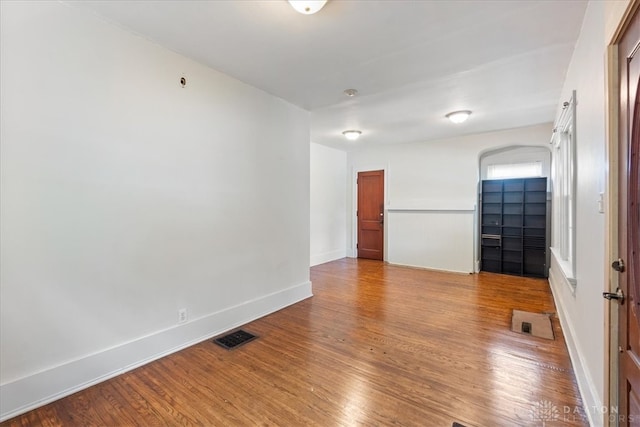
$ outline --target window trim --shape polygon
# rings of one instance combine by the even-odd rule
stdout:
[[[574,90],[569,102],[564,102],[562,110],[554,128],[551,140],[552,150],[552,160],[553,220],[552,245],[550,249],[568,282],[574,291],[577,284],[576,271],[576,179],[577,173],[576,150],[576,91]]]
[[[542,161],[538,160],[534,161],[513,163],[499,163],[491,164],[487,165],[487,179],[491,180],[494,179],[513,179],[537,177],[543,177],[542,166]],[[519,167],[524,168],[525,164],[527,166],[534,165],[537,170],[535,174],[527,173],[498,174],[496,177],[495,172],[501,168],[506,169],[516,169]]]

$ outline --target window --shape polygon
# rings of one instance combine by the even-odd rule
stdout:
[[[575,275],[575,176],[576,172],[575,151],[575,104],[576,92],[574,90],[570,101],[564,103],[562,112],[556,123],[551,141],[552,148],[553,219],[552,251],[570,284],[576,286]]]
[[[487,171],[487,179],[500,179],[517,178],[540,177],[542,176],[542,162],[540,161],[510,164],[499,164],[489,165]]]

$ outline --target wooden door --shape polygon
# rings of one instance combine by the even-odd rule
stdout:
[[[640,425],[640,214],[639,210],[640,194],[638,151],[640,147],[640,114],[639,101],[640,55],[638,48],[640,41],[640,21],[637,13],[623,37],[619,46],[620,90],[620,143],[619,156],[618,249],[620,259],[613,266],[619,273],[619,287],[629,300],[621,306],[619,312],[619,342],[620,346],[619,375],[619,403],[620,425]]]
[[[384,170],[359,172],[357,182],[358,193],[357,198],[358,239],[357,246],[358,258],[364,258],[378,260],[383,260],[384,234]]]

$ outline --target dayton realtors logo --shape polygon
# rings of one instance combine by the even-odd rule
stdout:
[[[582,407],[576,406],[556,406],[550,401],[546,400],[542,400],[532,404],[529,410],[529,415],[533,421],[541,422],[541,426],[545,427],[547,423],[560,422],[559,426],[567,422],[574,422],[578,420],[586,421],[586,415]],[[585,409],[591,414],[591,419],[604,419],[610,422],[629,423],[635,422],[639,419],[637,415],[620,414],[617,406],[608,407],[604,406],[593,406]]]
[[[546,400],[541,400],[541,401],[534,403],[530,409],[530,413],[531,417],[534,421],[541,421],[543,427],[546,425],[546,422],[559,421],[560,419],[560,412],[557,406]]]

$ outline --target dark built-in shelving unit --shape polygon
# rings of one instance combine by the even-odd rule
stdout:
[[[525,179],[488,180],[482,181],[481,206],[481,268],[484,271],[526,276],[547,277],[546,259],[547,243],[547,178],[527,178]]]

